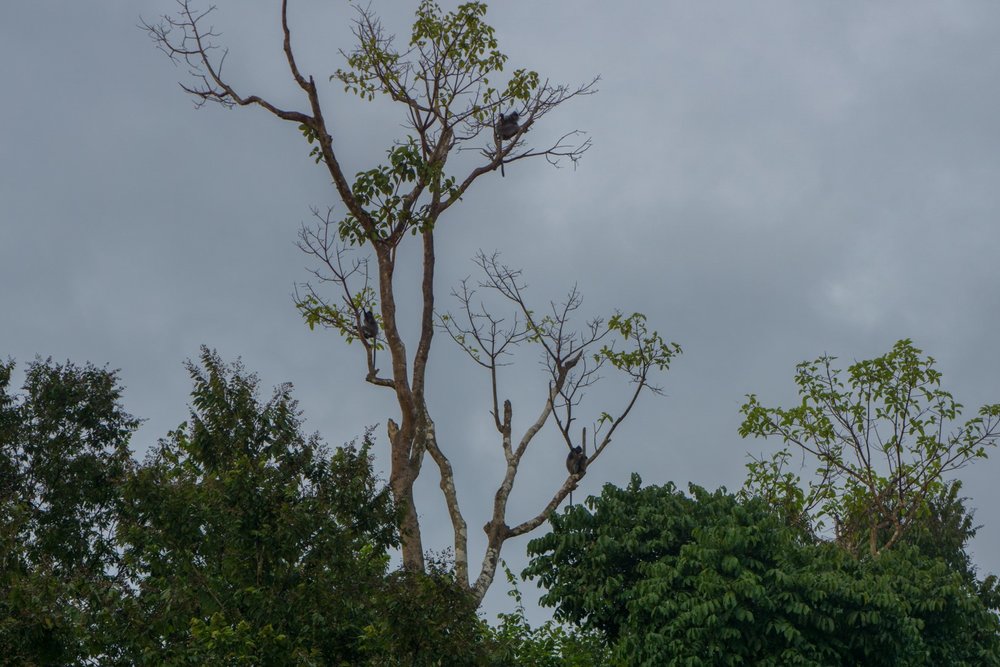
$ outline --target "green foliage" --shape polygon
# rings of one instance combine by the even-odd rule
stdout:
[[[460,589],[454,580],[451,570],[444,562],[431,559],[427,573],[401,570],[389,576],[379,596],[380,603],[377,614],[365,631],[365,645],[372,657],[371,665],[426,667],[445,665],[459,667],[489,664],[492,647],[489,627],[476,615],[477,603],[469,593]]]
[[[851,550],[865,547],[874,555],[896,543],[925,509],[928,499],[943,491],[947,474],[985,456],[1000,434],[1000,403],[981,407],[978,416],[953,429],[948,425],[960,416],[962,406],[940,386],[941,375],[934,367],[934,358],[926,357],[908,340],[901,340],[884,356],[851,364],[845,374],[834,366],[835,357],[825,356],[797,365],[796,379],[802,403],[791,408],[767,408],[752,393],[741,410],[745,416],[739,434],[758,437],[780,436],[785,446],[771,457],[753,461],[749,466],[748,493],[762,495],[786,508],[796,520],[812,521],[816,530],[824,528],[824,519],[832,519],[839,540]],[[803,491],[800,478],[787,470],[792,444],[815,463],[814,474]]]
[[[345,90],[370,101],[377,95],[408,105],[408,118],[417,136],[407,136],[388,150],[386,163],[358,173],[350,191],[356,205],[365,211],[370,227],[361,223],[356,209],[339,222],[340,238],[353,246],[384,239],[396,244],[405,230],[413,234],[429,232],[438,217],[441,201],[455,202],[462,190],[454,177],[445,174],[444,167],[457,124],[474,124],[473,136],[483,127],[491,127],[496,113],[515,103],[525,104],[540,85],[538,73],[521,69],[515,70],[501,91],[489,82],[491,76],[502,71],[508,58],[498,50],[494,29],[485,22],[486,4],[477,2],[463,3],[454,12],[445,12],[436,3],[424,0],[418,7],[408,48],[402,53],[395,48],[392,37],[384,34],[379,20],[367,10],[360,10],[355,32],[358,44],[347,57],[347,66],[330,77],[343,83]],[[313,125],[303,124],[298,127],[311,147],[310,154],[318,163],[324,160],[321,138]],[[433,201],[418,206],[416,201],[426,191]]]
[[[49,359],[28,364],[21,395],[8,392],[14,362],[0,363],[0,655],[11,664],[76,664],[84,655],[104,650],[97,629],[105,627],[107,609],[114,607],[114,571],[119,562],[110,531],[120,504],[118,489],[131,464],[127,441],[140,423],[120,406],[121,387],[115,372],[90,366],[58,365]]]
[[[601,632],[613,648],[613,658],[631,665],[1000,665],[1000,625],[962,573],[912,547],[902,547],[876,559],[857,560],[834,544],[814,542],[807,532],[793,526],[763,498],[743,499],[720,490],[712,493],[692,485],[690,497],[670,486],[642,488],[637,475],[626,490],[606,485],[601,496],[552,518],[553,532],[528,544],[534,559],[525,572],[548,590],[542,602],[556,607],[556,618]]]
[[[945,484],[938,493],[929,497],[925,507],[914,523],[901,539],[900,543],[915,547],[925,556],[943,561],[951,571],[961,574],[967,583],[975,589],[983,604],[994,612],[1000,612],[1000,583],[995,575],[989,574],[982,580],[978,579],[976,569],[966,549],[969,541],[976,535],[979,527],[974,524],[973,512],[965,507],[967,499],[959,496],[962,485],[960,481],[956,480]]]
[[[507,572],[518,607],[491,629],[476,616],[474,599],[455,585],[446,562],[434,562],[430,573],[388,572],[388,550],[397,544],[396,515],[385,486],[372,475],[369,440],[331,452],[300,430],[300,416],[287,384],[261,402],[257,378],[204,349],[199,364],[187,366],[194,383],[190,420],[164,438],[138,467],[130,460],[128,441],[139,422],[120,407],[121,389],[114,371],[37,361],[28,367],[22,394],[8,391],[14,363],[0,364],[0,648],[11,664],[408,665],[818,665],[1000,665],[999,587],[994,576],[979,582],[963,548],[976,529],[955,484],[937,486],[894,549],[860,560],[831,543],[817,543],[808,524],[792,521],[766,498],[692,488],[687,496],[672,486],[643,488],[637,475],[626,490],[606,486],[601,495],[552,518],[553,532],[529,544],[534,559],[525,574],[540,579],[558,621],[530,628],[512,574]]]
[[[396,514],[385,486],[372,474],[368,434],[359,448],[351,445],[332,452],[300,432],[300,418],[288,384],[278,388],[266,403],[258,398],[258,381],[238,364],[227,366],[215,354],[203,349],[199,365],[187,365],[194,383],[191,419],[161,441],[140,466],[132,462],[127,441],[139,422],[120,407],[120,388],[114,371],[37,361],[28,367],[23,394],[9,393],[13,362],[0,364],[0,642],[3,665],[388,665],[487,664],[493,646],[489,630],[476,615],[473,599],[457,587],[443,565],[430,574],[388,573],[389,549],[397,545]]]
[[[79,605],[79,601],[71,598],[74,591],[72,584],[56,573],[48,563],[29,563],[24,557],[23,544],[16,539],[6,517],[0,539],[0,628],[0,647],[6,664],[37,665],[60,664],[73,664],[76,658],[84,652],[82,644],[85,638],[78,632],[78,609],[68,605]]]
[[[428,184],[428,188],[432,193],[455,194],[455,180],[451,177],[443,178],[443,162],[426,162],[415,139],[409,136],[406,141],[388,150],[388,165],[380,165],[372,169],[358,173],[351,191],[358,204],[364,208],[375,226],[375,239],[386,238],[397,225],[401,225],[413,234],[421,233],[429,230],[432,224],[426,206],[415,211],[407,203],[408,191],[404,191],[404,186],[410,186],[417,181]],[[353,245],[362,245],[372,237],[354,216],[349,214],[340,224],[340,237]]]
[[[499,624],[494,631],[494,638],[497,645],[494,651],[493,665],[522,665],[536,667],[595,667],[609,664],[610,655],[604,643],[597,633],[572,630],[552,621],[547,621],[539,628],[531,628],[526,618],[521,594],[517,586],[517,579],[505,564],[501,563],[511,589],[508,594],[514,598],[517,604],[515,612],[499,614]]]
[[[934,495],[929,497],[925,508],[909,531],[902,538],[902,542],[916,547],[927,556],[941,559],[946,562],[950,569],[964,574],[970,582],[975,581],[975,568],[966,550],[967,543],[975,536],[978,529],[973,520],[973,512],[966,509],[965,498],[958,496],[963,484],[957,480],[946,484]]]
[[[311,330],[314,330],[317,325],[337,330],[344,338],[346,342],[350,343],[357,339],[359,333],[357,316],[367,310],[374,310],[375,297],[374,292],[369,286],[353,295],[349,302],[345,299],[344,304],[334,304],[326,303],[312,292],[297,300],[295,305]],[[380,316],[373,312],[381,328],[382,324]],[[377,349],[384,349],[377,342],[373,342]]]
[[[347,91],[369,100],[380,94],[395,100],[410,100],[411,83],[426,91],[427,98],[421,101],[422,105],[447,118],[454,102],[474,91],[479,96],[474,100],[477,106],[493,110],[497,99],[526,101],[539,84],[538,73],[517,69],[502,91],[489,85],[489,77],[495,72],[502,71],[508,57],[499,51],[494,29],[484,21],[487,5],[480,2],[463,3],[453,12],[444,13],[438,3],[425,0],[418,6],[407,51],[401,53],[394,48],[391,38],[361,40],[347,60],[348,70],[339,69],[331,78],[340,80]],[[482,81],[484,86],[470,86],[470,82]]]
[[[99,569],[112,555],[113,548],[107,532],[116,508],[115,486],[125,475],[131,461],[127,442],[140,421],[124,412],[119,403],[121,389],[115,372],[90,366],[79,368],[72,364],[58,365],[49,360],[37,361],[28,366],[24,383],[24,395],[20,400],[5,395],[5,439],[2,443],[5,497],[18,498],[29,523],[22,528],[32,535],[30,556],[52,555],[55,566],[65,571]],[[6,370],[2,388],[5,392],[12,363]]]
[[[237,364],[229,367],[205,348],[201,356],[202,368],[188,364],[194,384],[192,418],[162,441],[125,487],[127,505],[119,527],[126,571],[138,587],[128,606],[130,632],[121,641],[131,643],[131,654],[150,664],[356,664],[363,653],[359,638],[370,621],[372,597],[386,573],[388,548],[396,544],[393,509],[387,490],[372,477],[368,437],[359,449],[349,445],[330,455],[315,436],[306,439],[299,430],[299,416],[288,385],[280,386],[265,404],[257,399],[258,381]]]
[[[682,352],[678,343],[668,343],[655,331],[649,332],[646,327],[646,315],[637,312],[627,316],[616,312],[608,321],[608,331],[617,333],[623,340],[630,341],[634,345],[628,350],[616,351],[610,346],[605,346],[594,356],[595,362],[607,361],[614,367],[634,375],[641,374],[643,369],[655,367],[660,370],[667,370],[672,359]]]

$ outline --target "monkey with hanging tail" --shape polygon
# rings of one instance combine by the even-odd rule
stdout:
[[[582,431],[582,446],[570,446],[570,450],[566,459],[566,466],[569,473],[573,475],[581,476],[586,470],[587,464],[586,441],[586,426]],[[570,494],[570,505],[573,506],[572,493],[572,488]]]
[[[519,119],[519,114],[516,110],[512,110],[509,114],[505,115],[501,112],[495,127],[497,138],[498,151],[501,141],[511,139],[517,135],[521,128],[518,123]],[[500,164],[502,178],[505,177],[504,166],[503,160]]]
[[[378,324],[371,310],[366,309],[364,312],[360,329],[360,333],[363,338],[371,340],[372,354],[372,365],[374,368],[376,357],[376,351],[377,337],[379,329]]]

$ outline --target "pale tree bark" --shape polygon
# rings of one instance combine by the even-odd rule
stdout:
[[[326,168],[347,216],[313,210],[319,224],[301,229],[299,246],[320,263],[313,273],[317,282],[304,284],[295,299],[309,325],[336,329],[348,342],[359,341],[367,360],[366,382],[394,392],[399,414],[387,422],[390,451],[390,488],[404,511],[400,526],[404,567],[424,570],[424,548],[412,490],[426,452],[437,465],[442,493],[454,529],[455,578],[481,600],[492,581],[504,541],[541,526],[584,474],[569,475],[535,516],[509,527],[505,513],[521,460],[533,439],[552,417],[567,444],[581,390],[597,379],[597,369],[608,364],[625,372],[634,385],[618,416],[603,413],[595,424],[590,463],[599,457],[643,390],[657,390],[647,381],[651,369],[664,369],[679,349],[646,332],[640,315],[592,321],[581,335],[569,334],[569,316],[581,303],[574,289],[563,308],[537,321],[522,296],[518,275],[485,255],[478,258],[489,287],[510,301],[520,315],[510,332],[481,330],[467,299],[462,303],[472,325],[464,328],[435,314],[435,235],[440,217],[463,197],[474,182],[504,165],[532,158],[575,163],[590,146],[590,141],[575,130],[540,148],[529,146],[526,134],[565,101],[594,92],[597,79],[575,88],[552,84],[527,70],[513,70],[504,86],[498,85],[506,58],[497,49],[492,29],[482,21],[486,6],[472,2],[447,15],[429,3],[419,5],[411,47],[399,53],[370,9],[360,9],[353,27],[358,46],[345,56],[348,67],[331,76],[350,91],[368,99],[382,94],[402,106],[409,135],[390,150],[390,164],[363,172],[350,184],[337,151],[338,141],[329,129],[314,77],[303,73],[294,54],[287,0],[280,1],[281,51],[302,98],[299,109],[285,109],[256,94],[247,94],[221,74],[226,51],[218,51],[206,19],[212,10],[197,11],[190,0],[177,0],[178,13],[142,26],[169,57],[186,65],[193,79],[181,85],[200,105],[211,101],[227,107],[256,105],[280,119],[296,123],[312,148],[312,157]],[[492,342],[491,356],[477,360],[491,374],[493,416],[507,465],[486,527],[487,549],[478,572],[471,575],[467,525],[457,495],[454,470],[439,441],[428,407],[425,382],[435,328],[442,327],[474,358],[465,335]],[[549,390],[536,419],[514,444],[511,401],[505,400],[501,414],[497,380],[500,356],[520,344],[538,344],[547,360]],[[411,235],[420,238],[420,311],[416,347],[408,351],[397,316],[394,282],[397,254]],[[448,156],[463,150],[476,151],[483,160],[462,177],[446,174]],[[504,140],[495,129],[498,115],[516,107],[521,109],[516,134]],[[377,310],[381,331],[377,338],[361,336],[362,317],[367,309]],[[378,350],[388,351],[388,371],[383,373],[376,364]],[[631,348],[618,352],[604,340],[616,336]],[[355,258],[356,247],[370,245],[374,257]],[[334,287],[334,298],[320,286]]]
[[[544,523],[586,474],[588,467],[604,453],[617,429],[629,415],[642,391],[657,393],[661,390],[649,381],[653,370],[665,370],[681,348],[664,342],[655,332],[646,332],[642,315],[622,316],[618,313],[609,320],[593,319],[579,332],[571,329],[571,319],[583,302],[575,286],[562,303],[551,303],[548,312],[539,315],[527,302],[521,272],[501,264],[498,255],[479,254],[476,260],[485,277],[476,287],[496,294],[514,309],[510,324],[487,309],[467,279],[453,294],[460,302],[460,315],[442,314],[438,324],[490,377],[493,418],[506,461],[505,473],[495,493],[491,517],[484,527],[488,543],[476,579],[470,582],[471,591],[481,599],[493,581],[504,541],[530,532]],[[531,443],[551,418],[556,424],[569,451],[579,442],[588,458],[579,473],[570,472],[543,507],[535,515],[511,526],[507,523],[507,508],[520,465]],[[526,344],[542,349],[548,373],[548,391],[539,413],[515,442],[513,431],[513,405],[510,399],[500,401],[500,373],[513,349]],[[573,409],[580,404],[582,391],[598,380],[598,371],[609,366],[627,375],[632,386],[617,414],[601,413],[593,427],[589,453],[585,428],[581,440],[575,442],[569,430],[576,417]],[[615,351],[608,341],[616,337],[629,351]],[[447,497],[449,507],[458,505],[457,497]],[[451,472],[441,469],[442,480]]]

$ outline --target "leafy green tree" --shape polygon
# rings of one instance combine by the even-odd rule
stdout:
[[[549,620],[536,628],[531,627],[526,617],[516,576],[502,563],[508,583],[512,588],[508,593],[516,600],[515,612],[499,614],[499,624],[492,631],[496,643],[491,664],[499,666],[520,665],[535,667],[599,667],[609,664],[610,654],[604,641],[597,632],[577,630]]]
[[[497,296],[509,315],[478,311],[481,300],[466,282],[456,293],[462,312],[458,318],[439,311],[435,303],[436,236],[444,216],[482,179],[511,164],[534,158],[575,163],[591,145],[578,131],[550,131],[549,114],[568,100],[592,93],[597,80],[575,87],[555,84],[526,67],[506,71],[508,57],[500,51],[494,29],[485,22],[485,2],[465,2],[448,12],[431,0],[419,1],[408,42],[400,48],[369,6],[359,6],[354,28],[357,44],[329,80],[369,102],[377,97],[397,105],[405,132],[386,150],[384,163],[357,169],[352,183],[328,112],[330,105],[315,78],[302,70],[295,56],[286,0],[281,2],[282,56],[301,95],[299,103],[277,104],[222,76],[222,57],[205,12],[195,9],[190,0],[178,0],[179,12],[145,27],[157,46],[173,60],[183,62],[194,79],[182,85],[199,103],[258,107],[283,120],[295,123],[309,145],[310,156],[328,172],[335,194],[344,208],[342,217],[316,211],[317,227],[302,229],[299,246],[320,265],[314,273],[322,290],[307,283],[295,301],[308,325],[328,328],[360,346],[368,384],[393,392],[400,412],[387,422],[391,464],[388,482],[400,511],[403,566],[412,571],[425,571],[423,540],[412,489],[427,453],[436,464],[454,538],[455,581],[481,601],[494,578],[504,542],[538,528],[578,483],[586,468],[555,481],[553,495],[533,516],[510,522],[506,511],[519,467],[532,441],[545,425],[554,421],[568,447],[581,445],[570,427],[577,418],[593,424],[589,464],[601,455],[643,391],[655,390],[652,374],[665,369],[680,350],[649,329],[641,313],[616,313],[578,325],[571,321],[582,301],[575,289],[545,312],[529,305],[520,273],[501,264],[495,255],[476,258],[486,276],[482,289]],[[505,456],[502,479],[491,499],[490,518],[484,527],[487,543],[478,572],[471,569],[466,518],[456,490],[456,473],[437,434],[426,394],[426,378],[435,329],[444,329],[489,377],[491,421]],[[546,395],[530,413],[539,415],[520,434],[513,430],[514,402],[505,398],[499,371],[510,362],[506,357],[521,346],[533,346],[544,358]],[[580,398],[602,369],[615,369],[630,386],[621,406],[584,413]],[[420,286],[414,322],[401,321],[396,289],[401,284]],[[495,129],[501,115],[519,112],[514,133],[504,137]],[[387,372],[376,366],[376,350],[387,350]],[[380,333],[361,325],[375,310]],[[396,264],[411,248],[420,259]],[[417,267],[409,279],[401,272]],[[418,332],[408,341],[403,331]]]
[[[397,516],[388,488],[372,474],[369,433],[359,448],[352,445],[329,452],[315,436],[303,437],[290,385],[281,385],[266,403],[258,399],[258,380],[237,364],[225,365],[215,353],[203,348],[200,365],[187,365],[194,383],[191,420],[167,436],[127,481],[118,535],[130,588],[118,618],[120,630],[115,643],[122,664],[327,665],[483,665],[492,650],[489,630],[475,613],[477,601],[439,566],[429,573],[388,572],[389,549],[398,545]]]
[[[692,486],[688,497],[672,485],[642,488],[636,475],[626,490],[607,485],[600,496],[551,519],[554,531],[528,544],[534,558],[525,572],[547,589],[542,603],[555,606],[556,618],[603,633],[613,650],[613,664],[644,665],[1000,665],[1000,624],[963,575],[940,559],[927,557],[914,547],[901,546],[876,558],[857,559],[833,543],[815,542],[807,530],[790,522],[765,498],[747,498]]]
[[[391,574],[378,594],[378,613],[366,630],[365,645],[372,656],[370,664],[374,666],[394,667],[401,665],[416,667],[447,665],[475,667],[490,664],[495,647],[490,628],[477,614],[478,601],[455,581],[451,564],[442,559],[429,559],[429,573],[400,570]]]
[[[136,467],[126,445],[138,422],[120,407],[121,390],[114,371],[37,361],[29,366],[22,394],[8,391],[14,362],[0,364],[0,624],[1,663],[24,665],[248,664],[299,665],[507,665],[504,640],[476,615],[476,598],[456,583],[445,561],[433,561],[430,573],[387,572],[388,549],[398,544],[395,513],[387,488],[372,475],[368,440],[330,453],[314,437],[303,437],[289,386],[279,387],[268,402],[259,401],[257,378],[203,349],[200,365],[188,364],[195,385],[191,421],[172,432]],[[526,636],[516,656],[549,656],[547,645],[534,648]]]
[[[943,485],[937,493],[928,498],[926,507],[915,523],[901,538],[902,543],[915,546],[925,555],[944,560],[951,569],[965,574],[970,581],[975,579],[975,568],[966,549],[969,541],[975,536],[979,527],[974,524],[974,513],[966,508],[967,499],[959,496],[962,485],[961,480],[954,480]]]
[[[903,536],[900,542],[917,548],[924,555],[944,561],[952,571],[960,572],[968,583],[975,588],[984,604],[996,612],[1000,612],[1000,582],[995,574],[988,574],[981,579],[967,549],[968,543],[976,534],[981,526],[974,524],[974,512],[966,507],[968,499],[959,496],[962,485],[961,480],[954,480],[943,485],[939,492],[928,499],[927,506],[920,514],[917,520]]]
[[[258,401],[258,381],[238,364],[226,367],[215,353],[203,348],[200,367],[190,362],[187,368],[194,382],[191,421],[167,435],[125,485],[126,504],[118,527],[125,571],[136,588],[129,602],[121,641],[129,661],[145,664],[216,664],[323,665],[360,664],[364,653],[360,640],[373,617],[373,605],[387,571],[388,549],[397,544],[390,494],[372,475],[367,438],[360,448],[349,446],[329,453],[315,437],[303,437],[290,385],[281,385],[267,402]]]
[[[785,507],[796,520],[807,522],[814,530],[822,530],[831,519],[838,543],[854,552],[864,549],[874,556],[895,545],[928,509],[928,501],[944,492],[949,474],[987,455],[987,447],[994,446],[1000,434],[1000,403],[983,406],[975,417],[954,428],[950,424],[961,415],[962,405],[940,386],[941,374],[934,367],[934,358],[926,357],[906,338],[885,355],[851,364],[845,374],[834,366],[835,357],[825,356],[798,365],[795,378],[802,401],[795,408],[767,408],[752,393],[741,410],[746,417],[740,428],[741,436],[780,437],[784,446],[771,457],[752,461],[747,486],[749,494],[760,494]],[[805,489],[799,476],[788,471],[794,448],[815,466]]]
[[[49,359],[28,364],[21,394],[9,392],[14,362],[0,363],[0,656],[11,665],[79,664],[86,656],[104,653],[102,629],[117,598],[120,562],[113,540],[114,523],[121,504],[120,487],[132,464],[127,442],[140,422],[124,411],[120,403],[121,389],[116,372],[88,365],[58,364]]]

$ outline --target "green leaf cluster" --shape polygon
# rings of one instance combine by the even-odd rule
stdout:
[[[372,473],[369,439],[330,452],[315,436],[305,437],[289,384],[278,387],[267,401],[260,400],[258,380],[239,364],[225,365],[216,354],[204,348],[199,363],[187,365],[194,384],[190,419],[159,442],[142,463],[135,462],[127,445],[139,422],[122,410],[116,372],[39,360],[28,366],[23,393],[8,391],[14,363],[0,364],[0,637],[1,663],[24,665],[439,665],[443,656],[461,656],[456,664],[483,664],[492,645],[490,629],[476,616],[474,600],[457,586],[443,566],[427,575],[388,571],[390,549],[398,545],[397,514],[385,485]]]
[[[462,3],[453,11],[445,11],[435,2],[424,0],[417,8],[407,49],[401,52],[395,46],[393,37],[385,34],[378,18],[369,9],[359,9],[354,32],[359,43],[346,57],[346,68],[339,69],[329,78],[339,80],[346,91],[371,102],[378,95],[407,106],[407,122],[414,134],[396,142],[387,152],[387,162],[356,174],[351,190],[352,210],[338,223],[341,239],[355,246],[382,239],[397,243],[405,231],[415,235],[430,231],[441,211],[458,200],[468,183],[463,186],[445,172],[445,162],[456,141],[467,141],[484,129],[492,128],[496,114],[519,104],[526,105],[541,84],[538,73],[520,68],[510,74],[506,83],[498,88],[489,78],[503,70],[508,57],[499,51],[494,29],[485,20],[487,5],[481,2]],[[331,137],[320,136],[312,124],[304,123],[298,126],[310,147],[310,155],[317,163],[334,158],[323,150]],[[427,193],[430,200],[420,200]]]
[[[115,372],[88,365],[82,367],[37,359],[26,368],[22,394],[9,391],[14,362],[0,363],[0,654],[8,664],[74,664],[101,648],[100,635],[111,620],[107,612],[117,604],[119,556],[113,538],[114,521],[122,505],[117,490],[130,472],[131,462],[128,439],[140,422],[120,407],[121,388]]]
[[[520,69],[515,71],[501,93],[488,80],[493,73],[502,71],[509,57],[499,51],[494,28],[484,21],[488,6],[481,2],[462,3],[454,11],[446,12],[436,2],[425,0],[418,5],[407,50],[401,53],[394,47],[392,37],[383,37],[380,24],[356,33],[360,43],[347,58],[347,69],[340,69],[330,78],[340,80],[346,91],[372,101],[377,93],[398,101],[411,101],[414,90],[420,95],[419,106],[443,118],[450,118],[455,101],[470,94],[478,94],[474,106],[492,111],[497,99],[526,101],[539,84],[537,72]],[[361,20],[369,20],[366,14]]]
[[[898,542],[925,510],[929,498],[946,491],[948,474],[984,457],[1000,435],[1000,404],[983,406],[975,417],[954,428],[950,424],[960,416],[963,408],[941,385],[941,374],[934,367],[935,361],[906,339],[898,341],[887,354],[850,365],[845,373],[834,366],[836,359],[827,355],[797,365],[795,380],[802,402],[790,408],[766,407],[751,393],[741,410],[745,417],[739,432],[743,437],[781,437],[784,446],[771,456],[754,461],[749,465],[748,493],[764,496],[785,507],[793,515],[820,530],[832,520],[838,541],[852,550],[864,548],[874,555]],[[792,448],[799,450],[815,466],[804,490],[799,476],[788,471]]]
[[[666,342],[657,331],[649,331],[646,326],[646,315],[637,312],[629,315],[616,313],[608,319],[607,327],[609,332],[614,332],[629,344],[626,350],[616,350],[613,346],[605,345],[594,357],[595,361],[600,362],[606,361],[616,368],[633,375],[644,375],[647,369],[654,367],[660,370],[667,370],[673,358],[681,353],[680,344]]]
[[[603,640],[596,632],[578,630],[550,620],[535,628],[531,627],[527,620],[516,576],[501,562],[510,588],[508,593],[516,602],[515,612],[499,614],[499,625],[494,629],[495,651],[492,665],[530,665],[534,667],[597,667],[609,664],[610,654]]]
[[[807,531],[797,528],[763,498],[744,498],[719,490],[713,493],[692,485],[688,496],[671,485],[642,488],[636,475],[626,490],[606,485],[601,496],[552,519],[553,532],[528,544],[533,560],[525,572],[547,589],[542,603],[554,606],[557,618],[601,633],[612,648],[614,661],[631,665],[1000,665],[1000,622],[962,573],[913,547],[902,547],[876,559],[857,559],[834,544],[816,542]]]
[[[125,570],[138,587],[128,604],[131,652],[158,664],[182,664],[195,658],[205,664],[337,664],[356,661],[364,654],[359,639],[373,612],[369,605],[388,568],[387,550],[396,544],[394,512],[387,489],[372,478],[367,439],[359,449],[351,445],[329,453],[315,437],[303,437],[290,385],[279,386],[267,402],[258,401],[258,380],[236,364],[228,366],[206,348],[199,365],[187,365],[194,383],[191,420],[164,438],[124,487],[126,506],[118,525]]]
[[[454,194],[456,185],[453,177],[443,178],[443,162],[429,162],[425,160],[414,138],[408,136],[407,141],[388,149],[388,163],[357,174],[351,191],[358,204],[364,208],[375,226],[374,239],[385,239],[398,225],[414,234],[428,231],[432,223],[427,206],[413,208],[402,188],[416,182],[427,185],[429,192],[436,194]],[[340,224],[340,237],[353,245],[362,245],[373,238],[353,215],[348,215]]]
[[[367,287],[352,295],[349,304],[345,298],[344,304],[327,303],[313,293],[307,294],[301,298],[297,299],[295,304],[300,314],[311,330],[318,326],[329,328],[337,331],[343,336],[347,343],[353,342],[359,336],[356,314],[368,310],[374,310],[375,297],[374,292],[371,288]],[[382,347],[377,341],[372,343],[381,351]],[[381,327],[380,316],[373,313],[377,320]]]

